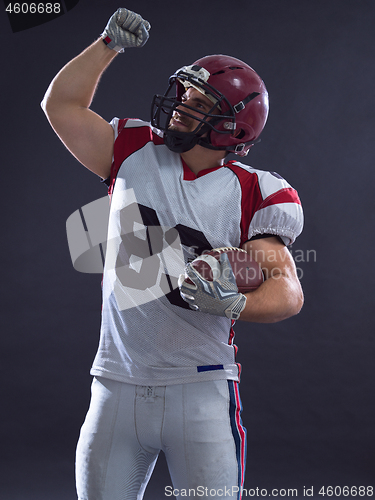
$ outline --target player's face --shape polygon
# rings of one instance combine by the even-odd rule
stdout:
[[[209,113],[213,106],[213,102],[196,89],[190,86],[181,98],[181,102],[194,109],[192,110],[185,110],[190,114],[202,118],[205,116],[200,113]],[[169,127],[170,129],[182,132],[193,132],[199,124],[199,121],[185,115],[179,113],[179,107],[177,107],[173,114]],[[216,108],[212,113],[217,114],[220,113]]]

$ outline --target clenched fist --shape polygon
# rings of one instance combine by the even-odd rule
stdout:
[[[124,52],[124,48],[142,47],[147,41],[149,37],[150,23],[142,18],[139,14],[133,12],[125,8],[119,8],[112,16],[109,20],[101,36],[109,48],[119,52]]]

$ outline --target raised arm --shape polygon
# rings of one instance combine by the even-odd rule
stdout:
[[[109,123],[90,109],[91,104],[101,76],[107,67],[117,54],[126,48],[143,46],[148,38],[149,23],[140,16],[126,9],[118,9],[110,19],[100,39],[95,42],[66,65],[61,70],[52,81],[41,104],[44,111],[51,125],[59,137],[71,153],[87,168],[103,178],[107,178],[110,173],[113,151],[113,143],[114,137],[112,128]]]
[[[103,178],[109,177],[113,150],[113,130],[109,123],[94,112],[89,109],[101,75],[107,66],[118,53],[110,49],[99,39],[82,53],[67,64],[56,76],[51,83],[42,102],[42,107],[53,129],[70,152],[86,167]]]

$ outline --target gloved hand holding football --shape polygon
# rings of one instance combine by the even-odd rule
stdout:
[[[149,22],[145,20],[138,14],[125,8],[119,8],[110,18],[101,36],[108,47],[118,52],[124,52],[125,48],[143,47],[149,38],[149,31],[151,27]]]
[[[207,279],[194,267],[194,262],[187,264],[185,271],[185,275],[180,275],[178,282],[181,296],[185,301],[189,303],[190,307],[199,311],[221,316],[236,320],[238,319],[246,304],[246,296],[239,292],[236,281],[227,253],[221,253],[219,260],[210,255],[203,255],[198,259],[208,262],[213,275]]]

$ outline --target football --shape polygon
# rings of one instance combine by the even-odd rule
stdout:
[[[258,288],[264,282],[264,275],[259,265],[245,250],[234,247],[223,247],[214,249],[206,252],[192,261],[191,264],[194,268],[206,280],[211,281],[219,276],[220,270],[217,263],[220,259],[220,255],[223,253],[227,254],[230,263],[235,277],[239,292],[244,293],[250,292]]]

